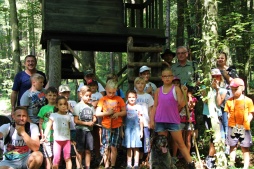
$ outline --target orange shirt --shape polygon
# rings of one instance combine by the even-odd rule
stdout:
[[[103,96],[99,101],[97,105],[97,107],[101,107],[102,108],[102,112],[107,112],[111,109],[115,110],[114,111],[114,113],[119,112],[121,112],[121,108],[126,106],[123,99],[122,98],[118,96],[114,96],[113,98],[110,98],[106,96]],[[102,121],[102,126],[104,126],[106,128],[110,129],[111,127],[113,128],[117,128],[121,126],[122,124],[122,117],[118,117],[117,119],[111,119],[110,116],[103,116]],[[112,122],[112,126],[111,125],[111,120]]]
[[[232,98],[231,98],[228,100],[227,100],[224,111],[228,113],[229,115],[228,122],[228,126],[233,127],[237,124],[239,125],[243,125],[246,130],[250,130],[250,122],[248,119],[248,114],[254,112],[254,108],[252,100],[248,97],[244,96],[244,99],[239,100],[235,100]]]

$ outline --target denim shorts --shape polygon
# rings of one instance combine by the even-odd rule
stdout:
[[[169,123],[159,123],[157,122],[155,126],[155,132],[171,131],[176,131],[181,130],[180,125],[181,124]]]

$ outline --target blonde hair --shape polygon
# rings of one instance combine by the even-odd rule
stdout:
[[[44,80],[44,76],[42,76],[42,75],[38,73],[33,73],[35,74],[32,74],[30,78],[31,82],[34,81],[40,80]]]
[[[172,73],[173,73],[172,69],[168,68],[166,68],[162,70],[162,72],[167,71],[171,72]]]
[[[112,79],[118,81],[118,76],[116,74],[112,73],[108,74],[107,77],[106,82]]]
[[[145,79],[141,77],[137,77],[136,79],[135,77],[134,84],[135,85],[137,84],[135,83],[142,82],[145,84],[146,84],[146,83]]]
[[[85,85],[81,87],[80,90],[80,94],[83,95],[87,92],[91,92],[90,87],[86,85]]]
[[[115,79],[111,79],[107,81],[106,86],[107,89],[117,89],[118,87],[117,81]]]

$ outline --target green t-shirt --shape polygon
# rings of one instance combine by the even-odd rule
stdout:
[[[42,128],[44,131],[46,128],[48,120],[49,122],[49,117],[51,113],[54,113],[54,106],[50,105],[46,105],[42,107],[39,112],[38,115],[39,118],[43,119]],[[48,140],[49,141],[51,141],[49,142],[53,141],[53,130],[50,131],[50,136]]]
[[[79,120],[87,122],[89,122],[93,120],[93,116],[95,115],[95,111],[93,107],[94,106],[91,106],[86,104],[82,101],[79,102],[79,103],[75,105],[74,110],[73,116],[74,114],[74,116],[78,116]],[[77,125],[76,123],[76,129],[80,129],[88,131],[92,131],[93,129],[93,127],[84,125]]]

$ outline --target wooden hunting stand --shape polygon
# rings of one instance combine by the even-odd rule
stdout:
[[[165,31],[163,27],[163,0],[147,0],[139,4],[133,4],[126,0],[74,0],[70,1],[66,0],[42,0],[43,31],[41,37],[41,42],[43,49],[46,49],[47,55],[48,71],[49,81],[50,85],[56,86],[60,85],[61,79],[83,79],[82,70],[80,73],[73,65],[73,56],[69,54],[67,55],[62,55],[60,50],[79,51],[94,51],[117,52],[127,52],[128,56],[128,64],[123,68],[128,70],[127,76],[122,79],[127,79],[131,88],[134,79],[138,74],[139,67],[146,65],[152,68],[152,74],[151,81],[157,83],[159,79],[158,74],[160,71],[161,64],[159,52],[162,52],[162,47],[165,43]],[[123,72],[125,70],[121,70],[118,74]]]

